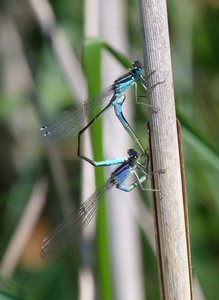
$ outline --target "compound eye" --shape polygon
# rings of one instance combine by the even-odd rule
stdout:
[[[138,158],[138,153],[133,149],[129,149],[127,152],[129,156],[130,157],[135,159]]]
[[[142,66],[140,62],[138,61],[134,61],[133,63],[133,67],[137,70],[141,70],[142,68]]]

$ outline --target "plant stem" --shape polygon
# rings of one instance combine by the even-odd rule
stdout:
[[[151,155],[153,170],[157,172],[154,177],[154,186],[160,191],[155,193],[155,220],[157,228],[157,245],[160,273],[161,292],[164,299],[192,299],[191,276],[189,254],[188,238],[186,228],[186,220],[184,210],[184,201],[182,188],[181,164],[179,152],[173,86],[169,39],[166,5],[166,0],[139,0],[144,50],[144,61],[147,74],[152,74],[148,80],[149,86],[157,85],[149,91],[149,104],[158,109],[158,113],[150,109],[149,115],[151,148]],[[164,173],[158,172],[165,169]]]

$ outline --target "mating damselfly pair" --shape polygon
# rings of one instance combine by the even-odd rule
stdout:
[[[139,61],[134,61],[132,65],[132,69],[124,75],[115,80],[113,84],[107,88],[99,95],[71,109],[64,112],[54,121],[47,125],[41,127],[40,131],[45,143],[50,144],[57,142],[71,135],[78,135],[78,156],[95,166],[110,166],[120,164],[113,172],[108,180],[82,204],[78,210],[73,212],[44,239],[41,248],[41,256],[45,259],[56,257],[60,253],[69,245],[70,245],[76,234],[87,225],[92,218],[97,208],[102,195],[115,186],[119,189],[123,191],[129,192],[138,185],[142,190],[146,190],[142,183],[147,180],[148,174],[149,155],[125,118],[123,114],[123,104],[127,97],[123,93],[131,86],[135,86],[135,95],[137,100],[137,82],[147,91],[146,82],[143,76],[144,72],[143,68]],[[97,162],[90,159],[81,153],[80,143],[83,132],[88,128],[111,107],[114,107],[115,114],[131,138],[138,149],[138,151],[131,149],[128,150],[128,157],[120,157]],[[111,96],[110,100],[100,112],[96,113],[96,108],[101,103]],[[134,182],[128,185],[123,184],[132,173],[135,177]]]

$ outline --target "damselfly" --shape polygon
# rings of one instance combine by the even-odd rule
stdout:
[[[143,190],[148,190],[141,184],[147,180],[148,175],[147,171],[148,167],[148,156],[145,156],[145,160],[143,164],[139,162],[139,153],[132,149],[128,149],[128,157],[118,158],[113,159],[110,164],[121,164],[111,175],[100,188],[96,191],[83,203],[81,205],[78,210],[74,211],[59,225],[43,240],[41,248],[41,256],[45,259],[49,259],[57,257],[61,253],[77,238],[80,232],[91,220],[96,212],[97,208],[102,196],[111,189],[115,187],[123,191],[129,192],[137,186],[138,186]],[[136,180],[132,183],[128,185],[124,183],[131,174],[134,174]],[[105,165],[108,165],[109,161],[107,160]]]
[[[57,119],[50,123],[41,127],[40,132],[46,144],[52,144],[62,140],[72,135],[77,135],[79,131],[91,121],[98,114],[99,116],[103,114],[106,110],[113,106],[112,103],[115,103],[116,100],[120,101],[120,97],[123,92],[133,85],[135,86],[135,93],[137,93],[136,85],[138,81],[142,87],[147,91],[147,89],[143,75],[144,71],[142,66],[139,61],[134,61],[132,64],[132,69],[124,75],[115,80],[113,84],[108,87],[95,97],[91,99],[87,100],[74,108],[64,111]],[[100,104],[106,100],[111,94],[113,97],[109,103],[99,114],[97,110]],[[136,95],[137,100],[137,94]]]

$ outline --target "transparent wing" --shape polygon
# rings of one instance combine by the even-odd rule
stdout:
[[[46,260],[54,258],[64,251],[67,247],[71,245],[73,241],[77,239],[82,229],[90,222],[94,215],[97,209],[100,200],[102,195],[111,189],[115,185],[110,177],[104,184],[103,186],[96,191],[83,203],[81,205],[78,210],[74,211],[59,225],[52,231],[49,234],[43,241],[41,246],[41,250],[40,254],[42,258]]]
[[[40,128],[40,133],[43,139],[44,143],[49,144],[53,144],[59,141],[63,140],[69,136],[77,134],[94,116],[98,113],[97,108],[100,103],[106,100],[113,92],[114,85],[111,85],[104,90],[98,95],[90,99],[85,101],[73,108],[65,111],[59,115],[59,117],[50,123],[45,125]]]

